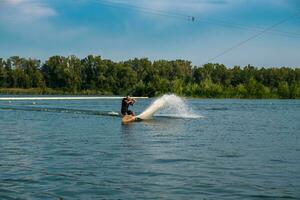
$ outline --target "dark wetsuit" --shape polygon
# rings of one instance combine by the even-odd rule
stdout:
[[[125,98],[123,98],[122,100],[122,104],[121,111],[122,115],[131,115],[134,113],[130,110],[128,110],[129,105],[133,105],[128,103],[125,101],[129,99]]]

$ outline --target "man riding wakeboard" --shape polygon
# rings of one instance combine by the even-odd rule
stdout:
[[[128,109],[129,105],[133,106],[136,101],[136,100],[127,95],[126,97],[122,99],[122,103],[121,112],[123,116],[128,115],[136,116],[135,115],[135,113]]]

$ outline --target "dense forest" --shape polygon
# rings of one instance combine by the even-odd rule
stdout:
[[[169,61],[165,60],[151,61],[146,58],[136,59],[120,62],[116,62],[96,56],[90,55],[82,59],[75,56],[53,56],[44,62],[36,59],[28,59],[15,56],[5,59],[0,59],[0,93],[5,94],[19,94],[23,93],[38,94],[90,94],[123,95],[128,94],[138,96],[156,96],[167,93],[175,93],[182,96],[212,98],[300,98],[300,69],[283,67],[281,68],[257,68],[249,65],[244,67],[236,66],[232,68],[228,68],[222,64],[213,63],[209,63],[202,66],[193,66],[190,61],[181,60]]]

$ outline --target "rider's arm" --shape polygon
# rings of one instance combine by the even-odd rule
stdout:
[[[136,100],[132,98],[130,98],[128,103],[132,105],[136,102]]]
[[[132,103],[132,99],[127,99],[124,101],[128,104],[131,104]]]
[[[133,99],[131,99],[134,104],[136,102],[136,100],[132,98]]]

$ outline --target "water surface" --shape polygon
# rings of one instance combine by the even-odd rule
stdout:
[[[149,121],[122,125],[121,120],[114,112],[119,112],[120,100],[88,100],[24,101],[0,102],[0,199],[264,199],[300,199],[300,100],[215,100],[187,99],[186,103],[195,113],[205,117],[193,119],[165,117],[158,116]],[[142,99],[132,108],[139,114],[155,99]]]

